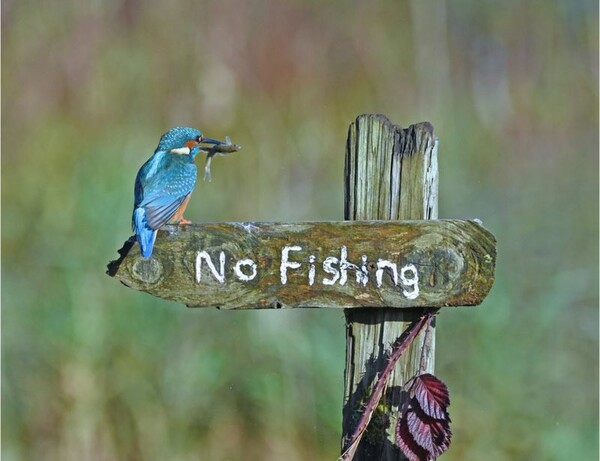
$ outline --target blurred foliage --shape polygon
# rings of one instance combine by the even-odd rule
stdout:
[[[482,308],[445,310],[438,321],[437,373],[451,388],[454,440],[444,460],[598,459],[598,4],[590,1],[327,2],[303,1],[162,1],[120,0],[100,2],[7,0],[2,2],[2,455],[4,460],[280,460],[335,459],[339,451],[344,361],[344,322],[341,310],[224,312],[188,309],[127,289],[104,275],[105,266],[129,234],[134,176],[165,130],[177,124],[197,126],[213,137],[231,136],[244,150],[213,162],[213,183],[199,183],[186,216],[195,221],[342,219],[344,145],[348,124],[360,113],[380,112],[403,125],[429,119],[440,138],[440,217],[479,217],[500,242],[496,284]]]

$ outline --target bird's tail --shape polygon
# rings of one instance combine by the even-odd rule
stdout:
[[[154,244],[156,236],[156,231],[150,228],[147,223],[145,210],[142,208],[135,208],[133,215],[133,225],[141,250],[142,258],[149,258],[152,254]]]

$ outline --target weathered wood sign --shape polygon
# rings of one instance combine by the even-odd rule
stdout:
[[[191,306],[214,306],[226,309],[299,307],[332,307],[336,308],[454,306],[479,304],[489,292],[494,279],[495,251],[495,238],[476,221],[454,220],[434,221],[363,221],[287,223],[224,223],[183,226],[167,226],[160,232],[152,259],[142,259],[136,243],[121,259],[111,264],[111,273],[127,286]]]

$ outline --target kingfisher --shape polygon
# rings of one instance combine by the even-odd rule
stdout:
[[[163,134],[153,154],[139,170],[136,177],[134,192],[134,207],[132,219],[132,226],[141,249],[142,258],[147,258],[151,257],[158,228],[168,223],[190,224],[183,216],[195,186],[197,178],[197,168],[194,161],[197,154],[202,150],[209,152],[217,146],[225,144],[221,141],[206,137],[198,129],[187,127],[175,127]],[[204,144],[213,145],[209,149]]]

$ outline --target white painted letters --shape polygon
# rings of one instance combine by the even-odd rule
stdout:
[[[384,268],[390,269],[395,287],[398,285],[398,273],[396,264],[387,260],[379,259],[377,263],[376,279],[378,288],[382,287],[383,279],[383,274]]]
[[[413,264],[411,264],[401,267],[400,276],[403,285],[410,286],[414,287],[412,291],[408,291],[403,289],[404,296],[408,299],[416,299],[419,295],[419,288],[418,284],[419,280],[418,272],[416,268]],[[407,272],[411,271],[413,275],[410,279],[406,277]]]
[[[326,273],[333,275],[333,278],[329,279],[325,278],[324,277],[322,281],[324,285],[334,285],[340,277],[340,273],[337,268],[333,267],[334,264],[338,264],[339,260],[334,257],[329,257],[324,260],[323,264],[323,268]]]
[[[284,286],[287,282],[287,268],[295,269],[300,267],[302,265],[298,262],[289,262],[288,257],[289,259],[289,251],[300,251],[303,249],[299,246],[285,246],[282,250],[281,255],[281,259],[280,274],[281,282]]]
[[[234,267],[234,272],[237,277],[240,281],[251,281],[256,277],[257,273],[257,266],[255,262],[251,259],[244,259],[238,261]],[[250,275],[246,275],[241,269],[242,266],[249,266],[251,271]]]
[[[360,269],[356,269],[356,281],[359,285],[366,286],[369,276],[368,278],[367,261],[367,255],[362,255],[361,258],[362,263]]]
[[[346,246],[342,246],[341,249],[340,263],[339,264],[341,276],[339,282],[341,286],[345,285],[347,281],[347,273],[348,269],[357,271],[358,274],[359,270],[359,267],[347,261],[347,250]]]
[[[224,284],[225,282],[225,254],[222,250],[219,257],[220,265],[220,271],[218,271],[213,263],[210,255],[205,251],[197,252],[195,268],[196,268],[196,282],[200,284],[202,275],[201,271],[202,267],[202,260],[204,259],[206,263],[213,275],[219,283]]]
[[[415,264],[408,264],[399,268],[397,263],[390,260],[378,258],[376,264],[372,259],[370,263],[367,255],[361,255],[360,265],[354,264],[348,260],[348,248],[344,245],[340,247],[340,257],[328,256],[322,260],[321,266],[318,265],[319,257],[312,253],[308,258],[297,255],[297,261],[290,260],[290,253],[303,251],[302,247],[298,245],[289,245],[282,248],[279,269],[281,284],[285,286],[288,282],[288,269],[299,269],[305,283],[312,287],[317,283],[317,272],[321,270],[326,274],[321,280],[322,285],[329,286],[345,286],[348,282],[348,271],[355,271],[355,283],[361,287],[367,287],[370,277],[370,271],[375,270],[375,283],[378,288],[382,288],[384,284],[383,280],[385,271],[390,275],[392,285],[399,288],[406,299],[415,299],[420,295],[419,282],[419,274]],[[219,251],[218,268],[211,256],[206,250],[196,252],[195,271],[196,283],[202,283],[202,267],[204,262],[216,281],[221,284],[226,283],[226,271],[239,281],[245,283],[253,280],[257,277],[259,270],[270,270],[266,268],[261,268],[253,259],[247,258],[240,259],[232,258],[232,268],[227,269],[225,264],[227,259],[224,251]],[[301,283],[302,278],[297,278],[294,283]]]
[[[309,261],[310,265],[308,277],[309,281],[309,285],[311,286],[314,284],[315,278],[316,269],[315,264],[316,258],[313,254],[309,257]]]

